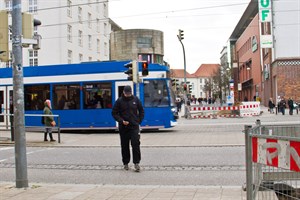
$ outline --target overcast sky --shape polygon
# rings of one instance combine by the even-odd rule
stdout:
[[[250,0],[109,0],[109,17],[123,29],[153,29],[162,31],[164,34],[164,60],[170,64],[171,68],[178,69],[183,69],[183,52],[182,47],[177,37],[178,33],[178,29],[184,30],[184,38],[183,42],[186,53],[186,64],[188,73],[194,73],[198,68],[202,64],[220,63],[220,53],[223,47],[226,46],[227,41],[245,10]]]

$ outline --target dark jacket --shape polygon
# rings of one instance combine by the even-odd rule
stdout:
[[[142,121],[144,117],[144,110],[140,101],[136,96],[125,97],[123,94],[115,103],[112,110],[112,115],[117,122],[119,122],[119,126],[124,126],[122,121],[128,121],[129,123],[128,128],[137,128]]]

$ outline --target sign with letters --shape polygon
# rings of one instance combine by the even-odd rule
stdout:
[[[258,0],[259,6],[259,16],[260,22],[271,22],[272,20],[271,4],[271,0]]]

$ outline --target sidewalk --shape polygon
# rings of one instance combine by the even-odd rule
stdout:
[[[246,193],[239,187],[228,187],[182,186],[147,186],[125,185],[127,186],[119,185],[83,185],[55,184],[31,183],[29,188],[24,189],[24,188],[17,189],[13,183],[0,183],[0,199],[3,200],[66,200],[246,200]]]
[[[242,191],[242,186],[210,186],[194,185],[186,186],[170,185],[166,186],[158,185],[100,185],[76,184],[34,183],[29,181],[29,188],[23,188],[19,189],[15,188],[15,182],[1,182],[0,176],[0,200],[88,200],[182,200],[246,200],[246,192]],[[216,125],[220,121],[215,119],[207,120],[206,119],[188,120],[180,118],[180,126],[174,127],[174,131],[164,132],[158,134],[146,133],[141,136],[142,146],[209,146],[228,145],[232,146],[237,145],[244,145],[244,136],[241,132],[229,133],[223,134]],[[118,133],[82,134],[61,134],[62,143],[54,142],[43,142],[43,133],[35,132],[26,133],[27,146],[61,147],[78,146],[113,146],[120,147]],[[243,119],[219,119],[225,122],[222,126],[230,126],[238,124],[242,125],[249,122],[255,123],[256,117]],[[287,117],[299,121],[299,116],[285,116],[270,114],[267,112],[267,108],[263,108],[263,121],[269,118],[277,119],[279,121]],[[11,146],[15,145],[10,141],[10,131],[0,131],[0,138],[5,139],[0,141],[0,146]],[[211,126],[209,130],[215,130],[206,135],[205,125]],[[200,132],[194,130],[200,123],[204,128]],[[187,134],[180,134],[176,132],[184,130]],[[58,134],[54,134],[56,139]]]

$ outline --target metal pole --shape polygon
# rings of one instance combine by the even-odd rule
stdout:
[[[245,132],[245,144],[246,152],[245,150],[246,162],[246,192],[247,200],[252,200],[253,198],[253,187],[252,182],[253,178],[252,169],[252,146],[250,134],[250,130],[252,126],[246,125],[244,126]]]
[[[181,44],[183,49],[184,65],[184,84],[186,85],[186,62],[185,49],[183,44],[181,40],[179,38],[179,40]],[[184,99],[185,103],[184,110],[184,117],[187,118],[187,93],[185,89],[184,91]]]
[[[24,122],[25,122],[24,115],[24,87],[23,83],[22,48],[22,25],[21,0],[13,0],[12,13],[12,39],[13,61],[13,94],[14,116],[14,121],[15,143],[15,159],[16,181],[16,187],[19,188],[28,187],[27,168],[26,145],[26,140]]]

